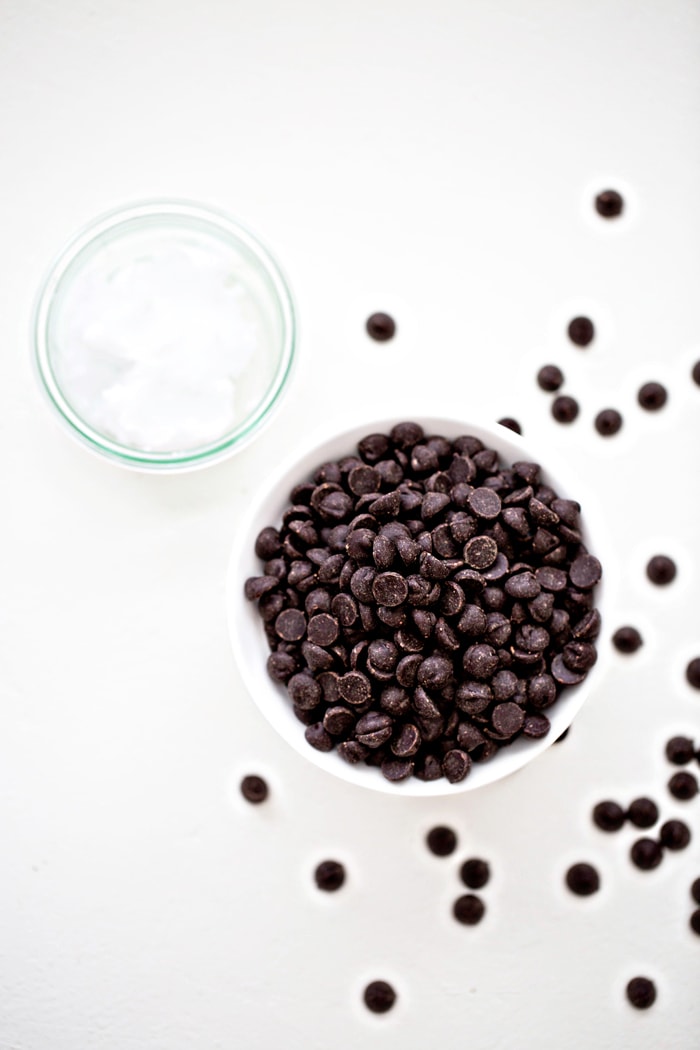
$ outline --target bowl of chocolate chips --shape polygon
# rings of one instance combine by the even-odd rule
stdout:
[[[313,440],[269,477],[236,537],[226,585],[229,629],[237,663],[250,694],[266,718],[297,751],[323,769],[351,783],[390,793],[436,795],[456,793],[496,781],[529,763],[568,728],[601,674],[596,643],[601,627],[602,570],[577,483],[560,467],[555,474],[516,433],[448,418],[373,421]]]

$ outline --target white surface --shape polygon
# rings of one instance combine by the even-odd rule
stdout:
[[[663,744],[673,730],[700,736],[700,698],[684,682],[685,661],[699,652],[697,537],[700,393],[687,376],[699,354],[700,12],[692,0],[592,0],[402,3],[164,3],[5,0],[0,15],[0,124],[3,153],[1,280],[3,487],[0,808],[2,902],[0,1044],[3,1050],[229,1050],[440,1047],[486,1050],[653,1050],[697,1047],[700,942],[688,929],[690,883],[700,872],[699,800],[684,806],[668,798]],[[378,416],[400,414],[404,397],[424,394],[426,413],[519,417],[527,435],[551,444],[601,491],[623,582],[609,627],[632,621],[647,641],[635,658],[615,657],[605,686],[591,697],[568,738],[515,777],[462,798],[406,800],[360,793],[303,762],[269,727],[245,693],[230,654],[224,611],[224,576],[231,542],[258,481],[297,434],[335,417],[335,396]],[[301,318],[300,367],[280,415],[244,454],[207,472],[175,477],[135,476],[112,468],[65,439],[42,403],[28,363],[30,308],[47,263],[77,228],[107,208],[161,194],[219,205],[263,235],[292,280]],[[655,796],[665,816],[685,814],[695,833],[690,848],[644,874],[629,865],[630,829],[606,838],[589,823],[590,807],[606,795],[626,802],[642,792]],[[485,921],[472,930],[451,920],[459,861],[481,854],[492,864]],[[583,413],[569,430],[554,425],[533,374],[548,359],[562,366]],[[400,999],[391,1015],[374,1018],[359,1004],[363,983],[378,976],[395,982]],[[603,890],[587,901],[565,892],[562,874],[578,858],[599,866]],[[348,885],[328,898],[315,892],[310,872],[326,856],[347,862]],[[459,853],[442,862],[427,853],[422,836],[438,820],[460,834]],[[623,985],[637,973],[656,979],[660,998],[646,1014],[627,1007]],[[648,585],[643,564],[659,550],[678,558],[678,580],[663,592]],[[363,336],[363,319],[376,308],[395,313],[399,336],[381,347]],[[656,417],[636,407],[635,389],[649,377],[669,384],[670,404]],[[605,224],[590,210],[591,195],[610,185],[629,202],[622,220]],[[600,335],[585,353],[567,344],[564,325],[578,312],[591,312]],[[273,794],[263,808],[245,805],[236,786],[247,771],[267,775]],[[605,442],[591,428],[595,412],[610,403],[626,416],[622,434]]]
[[[354,420],[337,419],[321,433],[314,432],[259,484],[258,497],[240,522],[227,572],[226,602],[230,636],[237,665],[249,694],[273,727],[303,756],[323,770],[357,786],[398,796],[434,797],[442,795],[455,795],[478,788],[513,774],[546,750],[573,723],[588,695],[596,691],[608,665],[608,645],[600,646],[598,660],[580,684],[563,690],[553,707],[546,710],[552,726],[547,736],[534,740],[523,736],[485,763],[473,763],[466,779],[452,784],[444,777],[427,782],[413,776],[396,783],[386,779],[378,767],[343,762],[335,750],[323,753],[307,745],[303,728],[294,713],[285,687],[271,680],[265,667],[269,648],[257,608],[244,597],[242,582],[263,571],[255,552],[255,541],[262,528],[271,525],[279,526],[293,487],[312,478],[317,467],[357,453],[357,443],[369,434],[388,433],[399,419],[366,419],[361,423],[357,413]],[[551,485],[561,498],[576,499],[586,510],[582,523],[583,541],[611,570],[595,588],[595,605],[605,623],[615,574],[612,555],[606,542],[605,519],[595,505],[595,497],[582,490],[580,481],[571,476],[571,471],[520,436],[499,425],[478,423],[473,414],[468,421],[425,416],[408,410],[408,417],[422,426],[426,435],[439,434],[452,440],[468,432],[499,453],[503,466],[524,460],[547,464],[541,475],[544,483]]]

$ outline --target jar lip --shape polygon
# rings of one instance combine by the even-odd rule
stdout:
[[[83,446],[124,466],[146,471],[184,471],[217,462],[245,446],[267,421],[287,385],[295,358],[296,338],[296,311],[290,286],[279,264],[264,243],[244,225],[217,208],[187,200],[162,198],[143,200],[102,213],[79,230],[53,260],[39,289],[33,312],[33,366],[41,388],[60,421]],[[235,427],[211,442],[193,449],[162,452],[144,451],[124,445],[106,436],[82,418],[62,391],[52,368],[50,330],[53,306],[60,285],[80,256],[109,235],[119,236],[120,227],[130,231],[141,222],[150,226],[194,225],[243,250],[252,268],[265,278],[281,322],[281,344],[277,362],[264,395],[254,409]]]

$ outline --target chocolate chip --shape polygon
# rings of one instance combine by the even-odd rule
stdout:
[[[654,982],[645,977],[639,976],[630,980],[626,987],[626,994],[631,1005],[638,1009],[647,1009],[652,1006],[656,999],[657,994]]]
[[[327,613],[319,613],[311,617],[308,624],[307,631],[307,639],[314,644],[326,647],[332,645],[338,637],[339,631],[339,625],[337,620],[332,616]]]
[[[302,612],[296,609],[286,609],[279,614],[275,621],[275,630],[279,638],[287,642],[299,641],[303,638],[306,631],[306,617]]]
[[[340,743],[337,748],[338,754],[348,763],[354,765],[366,760],[370,753],[368,748],[354,740],[348,740]]]
[[[684,736],[677,736],[670,739],[666,744],[665,753],[668,760],[676,765],[685,765],[692,761],[695,753],[695,746],[693,740]]]
[[[387,713],[378,711],[370,711],[359,719],[355,728],[356,739],[363,745],[372,749],[380,747],[390,739],[393,733],[393,720]]]
[[[267,671],[269,675],[274,681],[286,683],[298,668],[297,660],[290,654],[283,652],[272,652],[268,658],[267,663]]]
[[[391,439],[395,446],[405,451],[407,451],[424,438],[424,430],[420,425],[413,422],[403,422],[394,426],[390,433]]]
[[[317,750],[323,752],[327,752],[333,749],[334,744],[330,735],[321,722],[307,726],[305,733],[305,737],[308,743]]]
[[[542,709],[552,705],[557,698],[557,691],[554,679],[548,674],[539,674],[530,679],[528,686],[528,699],[531,705],[538,709]]]
[[[399,730],[391,745],[392,752],[399,758],[408,758],[414,756],[420,748],[422,741],[420,733],[416,726],[411,723],[405,723]]]
[[[689,685],[696,689],[700,689],[700,657],[691,660],[688,664],[686,670],[686,679]]]
[[[569,571],[569,577],[574,585],[581,589],[588,590],[597,584],[601,578],[602,570],[599,560],[595,556],[588,554],[582,554],[575,559]]]
[[[595,647],[590,643],[579,641],[573,641],[565,645],[562,655],[563,661],[566,666],[569,670],[577,672],[586,671],[595,664],[597,657],[597,653]]]
[[[425,690],[440,690],[449,680],[453,673],[452,661],[445,657],[437,656],[432,656],[425,659],[418,668],[417,681]]]
[[[659,836],[661,845],[668,849],[675,851],[681,850],[687,847],[691,839],[691,834],[690,830],[686,824],[679,820],[673,819],[664,823],[661,827]]]
[[[544,365],[539,371],[537,375],[537,382],[541,389],[547,392],[553,392],[558,390],[562,385],[564,381],[564,377],[562,372],[558,366],[554,365]]]
[[[472,762],[468,753],[458,748],[454,748],[446,752],[441,763],[442,772],[450,783],[457,783],[465,779],[470,771]]]
[[[700,361],[697,361],[693,367],[691,373],[692,378],[695,383],[700,386]]]
[[[421,516],[424,521],[428,521],[438,516],[450,503],[450,498],[446,493],[434,491],[428,493],[423,497],[421,509]]]
[[[472,568],[478,570],[482,570],[487,568],[493,564],[498,555],[498,548],[496,542],[490,537],[481,535],[474,537],[468,541],[464,549],[464,558],[467,564]]]
[[[430,851],[437,856],[443,857],[452,854],[457,846],[457,837],[455,833],[451,828],[444,826],[436,826],[429,831],[426,837],[426,843]]]
[[[537,581],[544,590],[556,593],[562,592],[566,589],[568,581],[566,572],[555,567],[549,566],[542,566],[535,571],[535,577]]]
[[[595,418],[595,428],[601,436],[613,436],[621,429],[623,420],[621,414],[615,409],[609,408],[600,411]]]
[[[668,396],[666,388],[661,384],[657,382],[648,382],[641,387],[638,393],[638,402],[643,409],[650,411],[656,411],[662,408],[666,403]]]
[[[671,777],[668,783],[668,787],[671,794],[678,800],[685,801],[692,799],[698,794],[698,783],[697,779],[693,774],[686,772],[678,772]]]
[[[289,695],[296,706],[303,710],[311,710],[320,702],[322,691],[319,682],[308,673],[299,673],[294,675],[289,679],[288,686]]]
[[[398,782],[407,778],[414,772],[414,763],[411,759],[391,758],[384,758],[381,763],[380,768],[384,777],[391,782]]]
[[[266,800],[269,792],[267,783],[263,778],[257,775],[247,775],[242,780],[240,784],[240,789],[241,793],[246,800],[253,804],[260,804]]]
[[[660,864],[663,858],[663,854],[661,846],[654,840],[649,838],[641,838],[634,843],[630,851],[630,856],[632,861],[635,866],[642,870],[653,870]]]
[[[523,726],[523,735],[529,738],[535,739],[539,739],[547,735],[551,728],[551,724],[547,716],[540,714],[527,714]]]
[[[497,705],[494,709],[491,720],[494,729],[505,738],[511,738],[517,734],[523,726],[525,718],[524,710],[516,703],[508,701]]]
[[[478,858],[470,858],[463,863],[460,869],[460,878],[466,886],[472,889],[479,889],[486,885],[490,877],[490,868],[488,863],[482,859]]]
[[[613,801],[606,800],[599,803],[593,808],[593,821],[599,829],[609,833],[619,830],[625,822],[626,816],[625,812],[619,804]]]
[[[328,892],[335,892],[344,884],[346,875],[344,866],[339,862],[332,860],[328,860],[320,863],[315,869],[314,876],[317,887],[321,890]]]
[[[355,715],[347,708],[340,705],[336,705],[327,708],[323,718],[323,727],[333,736],[343,736],[350,732],[355,723]]]
[[[577,417],[579,413],[579,406],[577,401],[573,398],[567,395],[561,395],[554,399],[552,403],[551,410],[554,419],[558,422],[566,424],[572,423]]]
[[[522,434],[522,429],[518,421],[510,417],[504,417],[497,421],[502,426],[518,434]]]
[[[361,705],[368,701],[371,695],[371,686],[368,678],[362,673],[358,671],[350,671],[342,676],[339,680],[338,687],[341,697],[347,702],[353,705]]]
[[[658,819],[659,813],[657,805],[649,798],[642,797],[634,800],[628,808],[627,817],[636,827],[644,829],[653,826]]]
[[[608,189],[601,192],[595,197],[595,208],[598,214],[602,217],[608,219],[619,217],[623,213],[624,203],[622,196],[615,190]]]
[[[639,632],[636,628],[629,626],[622,626],[614,634],[612,638],[613,644],[618,651],[625,654],[631,654],[635,652],[642,646],[643,642],[642,638]]]
[[[366,986],[363,997],[365,1004],[370,1011],[376,1013],[385,1013],[393,1007],[397,998],[396,993],[390,984],[382,980],[378,980],[370,983]]]
[[[600,878],[598,873],[593,866],[584,862],[573,864],[566,873],[566,883],[569,889],[575,894],[581,896],[588,896],[593,894],[599,890],[600,884]]]
[[[470,494],[468,500],[469,507],[476,516],[481,519],[492,520],[499,516],[501,509],[501,501],[499,496],[492,488],[481,487],[473,490]]]
[[[700,877],[694,880],[691,886],[691,897],[696,903],[700,904]]]
[[[455,919],[462,924],[469,925],[476,925],[481,921],[485,913],[485,906],[482,900],[474,894],[468,894],[459,897],[454,903],[453,908],[453,914]]]
[[[279,587],[279,579],[275,576],[259,576],[247,579],[244,586],[245,597],[250,601],[257,601],[269,592]]]
[[[551,666],[551,672],[555,680],[563,685],[574,685],[580,683],[585,678],[585,671],[577,672],[566,666],[562,654],[558,654],[552,661]]]
[[[398,516],[401,505],[401,498],[398,490],[394,490],[379,497],[369,504],[369,513],[379,519],[384,520]]]
[[[471,677],[482,680],[490,678],[498,668],[498,657],[495,650],[491,645],[483,644],[477,644],[469,647],[466,651],[463,658],[464,671]]]
[[[591,343],[595,334],[594,324],[588,317],[582,316],[577,316],[570,321],[568,328],[568,335],[570,339],[576,346],[585,347]]]
[[[696,934],[700,935],[700,909],[696,909],[691,915],[690,920],[690,924],[691,928]]]
[[[663,555],[656,555],[649,560],[646,570],[647,576],[651,582],[657,585],[669,585],[675,578],[677,570],[675,563],[670,557]]]

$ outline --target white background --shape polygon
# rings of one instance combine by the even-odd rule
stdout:
[[[700,9],[690,0],[474,0],[315,2],[4,0],[0,6],[0,285],[2,484],[0,728],[0,1047],[4,1050],[274,1050],[441,1047],[445,1050],[692,1049],[698,1045],[700,940],[689,931],[690,882],[700,874],[700,799],[684,805],[668,797],[663,742],[676,730],[700,737],[700,697],[683,680],[686,661],[700,652],[697,538],[700,396],[688,373],[700,353],[700,63]],[[338,401],[381,416],[402,416],[408,403],[449,415],[516,416],[532,439],[552,443],[603,500],[622,583],[606,634],[625,621],[639,626],[647,644],[635,657],[618,657],[566,740],[514,778],[459,799],[420,801],[373,796],[323,775],[274,735],[241,687],[226,635],[223,588],[229,548],[261,475],[313,424],[332,420]],[[106,209],[149,196],[187,197],[223,208],[256,230],[276,253],[296,292],[300,321],[299,367],[285,403],[269,429],[241,456],[200,474],[161,478],[122,472],[64,438],[39,397],[28,360],[33,299],[50,260],[78,228]],[[693,825],[694,841],[652,873],[639,873],[627,860],[632,830],[606,837],[591,825],[590,808],[604,796],[626,803],[642,792]],[[470,854],[488,858],[493,871],[482,925],[462,928],[451,919],[459,863]],[[560,364],[583,412],[570,430],[555,425],[533,375],[547,360]],[[566,867],[580,858],[597,864],[603,889],[592,899],[574,898],[562,885]],[[391,979],[400,995],[392,1014],[374,1018],[360,1003],[365,981]],[[346,862],[349,882],[334,896],[315,891],[312,868],[327,856]],[[663,592],[646,582],[643,564],[659,550],[678,559],[678,580]],[[647,1014],[629,1008],[623,986],[637,973],[656,980],[659,1000]],[[439,861],[422,844],[435,822],[452,824],[461,837],[458,854]],[[655,417],[638,409],[634,392],[647,378],[668,383],[670,404]],[[370,343],[362,324],[376,308],[395,313],[400,332],[391,344]],[[586,352],[567,343],[565,324],[580,311],[592,315],[600,335]],[[273,793],[262,808],[245,805],[236,786],[246,772],[263,772]],[[592,196],[610,185],[628,202],[622,219],[607,224],[592,211]],[[624,431],[606,442],[592,428],[594,413],[610,404],[623,411]]]

